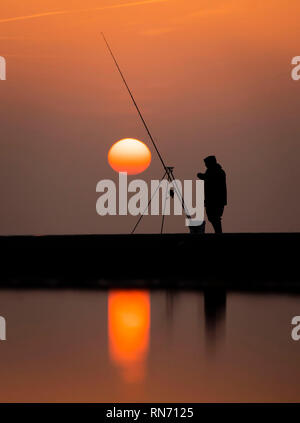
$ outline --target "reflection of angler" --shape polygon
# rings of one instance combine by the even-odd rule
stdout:
[[[213,346],[218,338],[224,334],[226,313],[226,291],[223,289],[219,289],[213,290],[209,289],[204,291],[204,304],[205,322],[206,338],[211,347]]]
[[[102,32],[102,36],[112,58],[117,68],[122,79],[129,94],[136,109],[141,120],[152,143],[162,165],[164,170],[164,173],[161,180],[167,179],[168,182],[173,183],[173,187],[169,192],[171,197],[174,198],[175,193],[179,199],[182,205],[183,210],[187,218],[191,219],[190,213],[189,213],[181,193],[177,186],[173,171],[174,167],[166,166],[161,154],[159,151],[157,146],[147,125],[139,108],[127,83],[123,74],[113,53],[103,33]],[[144,214],[141,215],[133,229],[131,233],[134,233]],[[162,215],[161,233],[163,232],[164,220],[164,212]],[[155,194],[158,190],[157,189],[150,199],[147,208],[144,210],[148,209],[148,208]],[[196,232],[196,227],[190,226],[190,232]],[[202,232],[204,225],[199,227]]]

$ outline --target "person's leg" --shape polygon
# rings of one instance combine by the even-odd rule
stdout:
[[[214,208],[210,206],[206,206],[206,213],[208,221],[211,223],[215,231],[215,217]]]
[[[222,227],[221,220],[224,209],[224,207],[220,207],[216,206],[214,207],[206,207],[206,211],[207,217],[214,229],[215,233],[219,234],[222,233]]]
[[[224,206],[219,206],[221,207],[216,207],[215,214],[214,225],[215,233],[223,233],[222,230],[222,222],[221,224],[222,217],[224,210]]]
[[[222,233],[222,229],[221,218],[220,216],[216,216],[212,222],[211,222],[215,231],[216,234],[218,234]]]

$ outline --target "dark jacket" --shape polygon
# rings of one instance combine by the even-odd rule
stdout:
[[[198,173],[198,178],[204,180],[205,204],[205,206],[223,206],[227,205],[227,196],[226,177],[226,173],[218,163],[214,165],[209,167],[205,173]]]

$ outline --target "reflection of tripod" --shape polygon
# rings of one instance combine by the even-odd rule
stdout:
[[[150,200],[149,200],[147,205],[141,214],[131,233],[132,234],[134,233],[140,222],[144,216],[145,211],[148,209],[154,197],[158,191],[163,181],[163,180],[167,179],[168,182],[171,183],[173,182],[173,187],[170,188],[169,193],[171,198],[175,198],[174,197],[175,192],[181,202],[183,209],[186,214],[188,218],[190,217],[187,212],[182,195],[178,188],[173,172],[174,167],[165,166],[165,172],[160,181],[157,187],[151,196]],[[161,228],[160,232],[162,235],[164,226],[165,214],[166,204],[168,197],[168,191],[166,191],[165,195],[163,208],[162,213],[162,217]]]

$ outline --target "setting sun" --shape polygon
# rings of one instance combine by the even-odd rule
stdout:
[[[130,138],[126,138],[120,140],[113,144],[108,153],[108,161],[111,167],[117,172],[126,172],[131,175],[139,174],[148,168],[150,164],[151,160],[151,153],[147,145],[140,141],[136,139]]]

